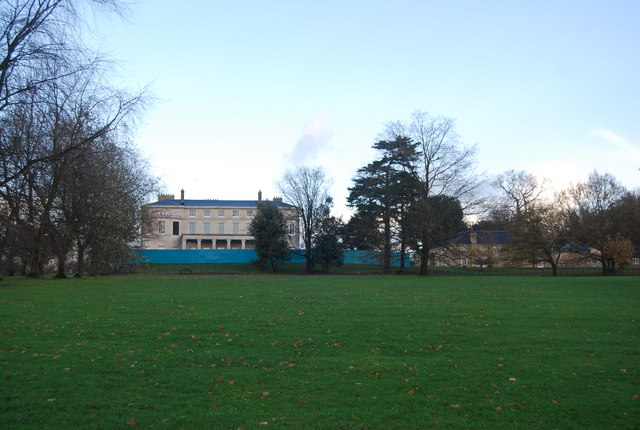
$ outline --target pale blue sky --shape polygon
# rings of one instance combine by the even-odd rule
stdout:
[[[583,178],[595,169],[612,173],[629,188],[640,186],[640,0],[564,1],[333,1],[295,1],[139,0],[132,5],[130,19],[124,23],[113,20],[98,23],[95,34],[103,50],[121,62],[128,84],[151,85],[152,92],[159,100],[147,114],[137,134],[137,141],[166,185],[166,192],[178,194],[183,187],[188,198],[255,199],[260,188],[268,198],[276,194],[274,183],[284,169],[298,161],[323,166],[334,181],[333,193],[337,212],[343,214],[347,189],[356,170],[373,159],[372,143],[387,121],[407,119],[415,109],[455,118],[463,142],[478,145],[478,169],[494,174],[513,168],[551,177],[559,188]]]

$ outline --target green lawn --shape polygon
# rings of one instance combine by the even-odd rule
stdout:
[[[242,275],[188,276],[151,275],[59,280],[6,279],[0,282],[0,414],[0,428],[120,428],[249,429],[260,428],[365,429],[455,428],[466,429],[638,429],[640,421],[640,279],[629,277],[600,278],[353,276]]]

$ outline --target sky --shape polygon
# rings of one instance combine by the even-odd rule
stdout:
[[[300,164],[323,167],[333,183],[334,213],[347,216],[346,197],[356,171],[377,156],[371,147],[387,121],[408,120],[415,110],[453,118],[460,138],[466,145],[477,145],[477,171],[491,176],[514,168],[548,178],[557,190],[584,179],[593,171],[612,173],[627,188],[638,189],[640,180],[640,0],[466,1],[390,0],[234,0],[137,0],[131,4],[125,20],[115,18],[96,20],[87,41],[120,63],[121,84],[134,89],[147,87],[154,98],[133,139],[149,159],[153,174],[161,178],[164,192],[179,195],[182,188],[187,199],[256,199],[259,189],[267,199],[278,195],[276,182],[285,170]]]

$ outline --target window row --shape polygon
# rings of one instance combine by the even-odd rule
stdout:
[[[214,223],[214,228],[216,228],[216,233],[221,234],[230,233],[236,235],[240,234],[240,223],[235,222],[231,224],[231,231],[225,230],[225,223],[221,222],[216,225]],[[188,234],[193,234],[200,233],[197,228],[197,222],[188,222]],[[201,233],[206,234],[212,234],[213,232],[211,223],[206,222],[202,224],[202,229]],[[245,228],[243,232],[246,232],[246,228]]]
[[[196,234],[200,233],[205,234],[212,234],[212,223],[206,222],[202,224],[202,232],[198,231],[197,224],[196,222],[188,222],[188,234]],[[226,223],[221,222],[217,224],[216,234],[224,234],[228,233],[236,235],[240,235],[240,223],[236,222],[231,223],[231,231],[226,230]],[[166,234],[166,221],[158,221],[158,234]],[[296,233],[296,223],[292,222],[288,224],[288,232],[290,236],[294,236]],[[180,231],[179,222],[175,221],[173,223],[173,235],[179,235]],[[247,234],[249,223],[246,223],[242,234]]]
[[[202,217],[212,217],[212,210],[208,209],[204,209],[206,210],[202,210]],[[224,209],[217,209],[217,217],[225,217],[228,211]],[[189,209],[188,213],[189,217],[196,217],[198,214],[198,210],[194,209]],[[231,211],[232,217],[240,217],[240,209],[232,209]],[[254,217],[254,209],[249,209],[245,211],[247,217]]]

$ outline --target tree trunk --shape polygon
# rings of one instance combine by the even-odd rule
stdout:
[[[419,275],[421,276],[425,276],[429,274],[428,266],[429,264],[429,247],[427,246],[423,246],[420,250],[419,254],[420,256],[420,262]]]
[[[310,274],[313,272],[313,268],[314,264],[312,256],[312,245],[310,239],[309,241],[305,241],[305,273]]]
[[[43,274],[42,249],[43,245],[38,233],[38,237],[35,238],[35,242],[33,247],[31,250],[30,261],[27,272],[27,277],[38,277]]]
[[[80,277],[83,275],[84,269],[84,255],[85,249],[83,244],[82,244],[80,240],[78,240],[77,245],[77,260],[76,264],[75,277]]]
[[[56,278],[62,279],[66,278],[66,273],[65,269],[67,258],[66,253],[59,253],[57,256],[58,262],[57,269]]]
[[[400,231],[400,267],[402,270],[405,266],[406,244],[406,234],[403,226],[401,224]],[[400,212],[400,219],[404,222],[405,213],[404,206],[405,205],[401,205]]]
[[[391,222],[389,214],[387,212],[384,216],[383,222],[384,224],[383,250],[383,273],[390,273],[391,269]]]

